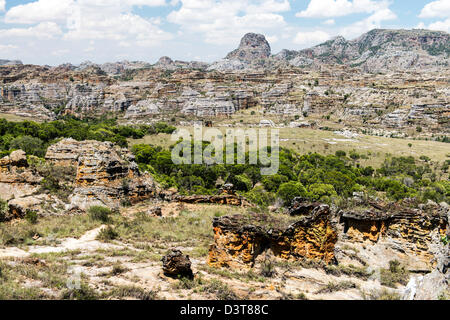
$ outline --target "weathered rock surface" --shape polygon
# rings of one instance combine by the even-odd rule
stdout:
[[[0,59],[0,66],[6,65],[4,66],[13,65],[21,65],[23,64],[22,61],[18,60],[8,60]]]
[[[46,155],[46,160],[50,161],[58,165],[71,165],[76,167],[76,178],[74,184],[75,188],[70,198],[72,205],[76,206],[84,210],[88,209],[91,205],[101,205],[111,207],[119,207],[122,201],[127,201],[133,203],[153,197],[157,186],[149,174],[142,175],[139,171],[137,165],[134,161],[134,156],[125,149],[122,149],[109,142],[85,141],[80,142],[72,139],[65,139],[49,148]]]
[[[337,235],[329,215],[325,211],[321,213],[302,218],[287,227],[277,226],[267,229],[266,225],[279,224],[275,221],[266,221],[267,217],[256,215],[250,218],[237,215],[214,218],[213,224],[214,232],[214,243],[210,247],[208,263],[212,266],[237,268],[244,267],[252,267],[259,255],[266,251],[271,251],[275,256],[285,259],[308,259],[330,263],[334,260],[334,246],[337,240]]]
[[[22,150],[12,151],[11,155],[0,159],[0,199],[7,201],[14,198],[19,198],[32,195],[39,189],[39,184],[42,179],[38,174],[32,171],[29,167],[25,153]]]
[[[252,62],[257,59],[264,59],[270,57],[271,53],[271,48],[264,35],[252,33],[247,33],[241,40],[239,47],[235,50],[229,53],[225,58],[231,60],[236,60],[248,62]]]
[[[289,210],[291,223],[287,226],[284,219],[255,214],[250,217],[242,216],[227,216],[213,219],[214,244],[211,244],[208,263],[213,266],[238,268],[254,266],[257,256],[268,251],[276,257],[284,259],[305,259],[330,263],[349,264],[379,268],[387,268],[390,261],[396,260],[407,267],[410,272],[428,274],[437,267],[441,275],[440,280],[443,284],[449,276],[444,276],[449,268],[448,245],[444,245],[440,240],[448,231],[448,208],[439,206],[429,209],[408,209],[397,204],[383,205],[374,203],[372,208],[364,212],[343,212],[319,203],[310,203],[298,198]],[[437,277],[436,271],[431,275],[426,275],[424,279]]]
[[[367,72],[383,72],[395,70],[428,69],[438,69],[449,62],[448,52],[449,52],[450,35],[446,32],[423,30],[391,30],[375,29],[354,40],[348,41],[341,37],[337,37],[315,47],[299,51],[283,51],[275,57],[279,59],[286,60],[291,64],[298,66],[318,66],[325,63],[343,64],[358,67]]]
[[[164,275],[174,278],[187,278],[192,279],[194,276],[191,267],[191,262],[188,256],[183,254],[180,250],[172,249],[167,255],[162,258]]]

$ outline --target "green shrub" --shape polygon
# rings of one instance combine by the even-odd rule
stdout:
[[[257,205],[261,207],[267,207],[275,201],[275,197],[273,193],[268,192],[261,186],[257,186],[250,191],[244,194],[244,197],[252,203]]]
[[[26,213],[24,217],[28,222],[32,224],[36,224],[38,219],[38,216],[36,212],[28,209],[27,211],[26,209]]]
[[[309,186],[308,187],[309,197],[311,200],[318,201],[324,201],[325,203],[325,199],[329,199],[329,198],[337,196],[337,194],[333,186],[329,184],[326,184],[316,183]]]
[[[342,150],[337,150],[339,151],[336,151],[335,155],[338,157],[346,157],[346,152]]]
[[[380,283],[385,286],[396,288],[397,283],[404,285],[408,284],[409,278],[409,272],[402,266],[398,260],[393,260],[389,262],[389,269],[380,269]]]
[[[110,217],[111,211],[109,208],[101,206],[93,206],[88,209],[89,217],[90,215],[91,219],[100,221],[105,222],[109,221]]]
[[[230,179],[232,184],[233,184],[235,189],[241,191],[247,191],[251,190],[253,185],[252,181],[249,177],[244,174],[242,175],[237,175],[233,177]]]
[[[118,238],[119,234],[114,230],[112,226],[108,226],[105,228],[101,229],[97,237],[98,240],[106,241],[113,240],[117,238]]]
[[[284,183],[279,187],[277,195],[283,200],[286,205],[289,205],[295,197],[305,197],[307,196],[307,192],[305,188],[302,183],[293,181],[289,181],[291,182]]]
[[[0,200],[0,222],[2,222],[6,220],[6,217],[8,213],[9,208],[8,207],[8,203],[5,201],[1,199]]]
[[[21,136],[12,140],[10,144],[10,149],[20,149],[24,151],[28,155],[34,155],[39,157],[43,157],[44,156],[46,152],[46,148],[42,140],[36,137],[26,136]]]
[[[62,299],[67,300],[97,300],[99,297],[95,291],[95,290],[91,289],[87,284],[83,283],[84,284],[81,284],[80,288],[70,289],[66,290],[62,295]]]

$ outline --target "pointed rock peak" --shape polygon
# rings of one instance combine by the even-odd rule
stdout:
[[[162,57],[158,60],[157,65],[167,66],[168,65],[172,65],[174,63],[172,59],[170,57],[164,56]]]
[[[239,48],[233,51],[227,55],[226,59],[243,61],[250,62],[257,59],[261,59],[268,58],[271,54],[271,48],[269,44],[264,35],[260,34],[252,33],[247,33],[241,40]]]

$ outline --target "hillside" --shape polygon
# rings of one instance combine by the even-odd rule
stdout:
[[[304,67],[315,66],[323,64],[342,64],[355,67],[360,67],[363,71],[373,73],[397,70],[419,70],[426,71],[435,70],[449,64],[450,50],[450,35],[446,32],[423,30],[393,30],[375,29],[355,39],[349,41],[342,37],[338,37],[311,48],[298,51],[284,50],[274,57],[280,60],[287,61],[291,66]]]

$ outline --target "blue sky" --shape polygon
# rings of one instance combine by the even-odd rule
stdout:
[[[318,44],[338,35],[353,39],[374,28],[423,28],[450,32],[450,0],[230,0],[0,0],[0,59],[19,59],[26,63],[56,65],[68,62],[75,64],[88,60],[99,63],[126,60],[141,60],[153,63],[163,55],[182,60],[213,61],[223,58],[227,53],[238,46],[240,38],[247,32],[264,33],[271,44],[272,52],[276,53],[283,49],[302,49]]]

